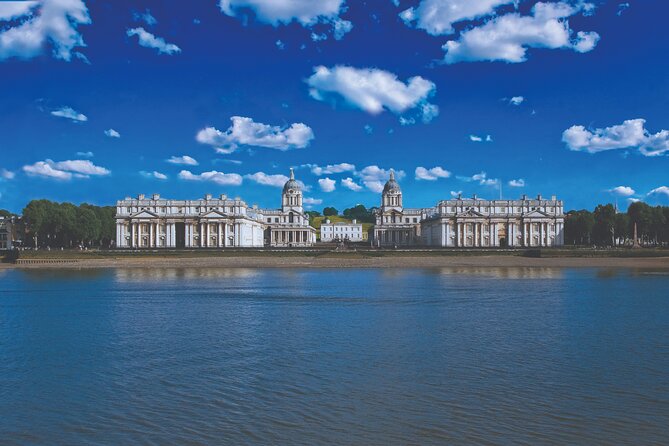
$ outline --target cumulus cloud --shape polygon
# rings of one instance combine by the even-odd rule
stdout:
[[[525,101],[525,98],[522,96],[513,96],[509,101],[510,104],[513,105],[517,106],[521,104]]]
[[[375,115],[387,110],[398,115],[410,111],[420,117],[424,122],[428,122],[438,115],[438,107],[427,102],[428,98],[435,93],[436,87],[434,83],[419,76],[414,76],[403,82],[394,74],[383,70],[371,68],[364,68],[360,69],[348,66],[337,66],[330,68],[323,66],[314,67],[314,74],[308,78],[307,82],[310,87],[310,95],[316,100],[325,101],[331,98],[343,98],[348,104]]]
[[[620,3],[618,6],[618,10],[616,14],[619,16],[620,16],[625,12],[623,11],[627,10],[630,6],[629,2],[623,2],[625,3]]]
[[[44,161],[39,161],[31,165],[22,166],[23,171],[30,176],[35,176],[65,180],[69,180],[73,178],[88,178],[91,176],[105,176],[111,174],[111,171],[106,168],[94,165],[90,160],[69,160],[57,162],[48,159]]]
[[[55,58],[67,61],[71,60],[73,54],[85,59],[83,55],[72,50],[77,47],[84,47],[85,43],[78,30],[78,26],[91,23],[87,8],[83,0],[41,0],[20,2],[16,1],[0,2],[0,60],[11,58],[29,59],[42,54],[44,48],[50,47]],[[9,26],[3,26],[1,22],[9,22]],[[19,22],[15,26],[11,26],[13,21]]]
[[[142,27],[138,27],[136,28],[128,29],[126,33],[129,37],[137,36],[139,45],[144,47],[156,49],[159,54],[163,54],[172,55],[181,52],[181,50],[176,44],[167,43],[162,37],[158,37],[147,31]]]
[[[330,164],[323,167],[313,164],[308,164],[303,167],[308,167],[314,175],[320,176],[326,174],[334,174],[347,172],[351,172],[355,171],[355,165],[348,163],[340,163],[336,164]]]
[[[385,183],[389,178],[391,170],[382,169],[376,165],[370,165],[355,173],[360,179],[365,187],[376,193],[381,193]],[[400,180],[406,176],[405,172],[401,170],[394,170],[396,180]]]
[[[181,165],[185,165],[196,166],[199,164],[197,160],[187,155],[184,155],[180,156],[172,156],[168,159],[165,161],[172,164]]]
[[[331,192],[335,190],[336,186],[336,181],[326,177],[327,178],[322,178],[318,180],[318,185],[319,183],[320,189],[324,192]]]
[[[483,171],[481,173],[475,174],[470,177],[464,176],[457,176],[457,179],[467,182],[477,182],[481,185],[488,186],[495,186],[499,185],[499,179],[488,178],[487,173]]]
[[[519,179],[513,179],[508,182],[508,185],[511,187],[524,187],[525,185],[525,180],[521,178]]]
[[[591,130],[587,130],[584,126],[575,125],[564,131],[562,139],[570,150],[594,153],[610,150],[633,148],[638,149],[640,153],[646,156],[657,156],[669,152],[669,130],[663,130],[652,135],[645,127],[645,119],[633,119],[625,121],[619,125]]]
[[[4,168],[1,168],[0,171],[0,179],[7,180],[11,180],[15,178],[15,173]]]
[[[351,177],[346,177],[348,178],[341,179],[340,184],[344,187],[350,190],[357,192],[363,189],[363,187],[356,183]]]
[[[503,61],[511,63],[517,63],[526,61],[527,48],[571,49],[581,53],[593,50],[600,38],[596,32],[578,32],[575,37],[566,19],[580,12],[586,14],[592,12],[592,5],[584,2],[573,5],[563,2],[537,2],[532,9],[532,15],[523,16],[518,13],[511,13],[496,17],[479,26],[463,31],[457,40],[448,41],[442,48],[446,51],[444,62],[448,64],[477,61]]]
[[[665,186],[661,186],[659,187],[654,189],[649,192],[648,195],[664,195],[669,198],[669,187]]]
[[[462,196],[463,191],[461,190],[459,191],[450,191],[450,195],[454,198],[457,198]]]
[[[91,151],[84,152],[80,151],[75,153],[77,154],[76,155],[81,157],[92,158],[94,155],[95,154]]]
[[[489,15],[499,6],[516,2],[513,0],[421,0],[417,7],[407,9],[399,14],[402,19],[408,26],[414,26],[427,32],[432,35],[442,35],[454,33],[453,24],[466,20],[470,20]]]
[[[441,167],[437,166],[432,168],[428,169],[424,167],[417,167],[415,170],[415,180],[421,180],[434,181],[440,178],[449,178],[452,173],[444,169]]]
[[[87,116],[74,110],[74,109],[68,106],[64,106],[59,109],[51,111],[51,115],[64,118],[69,119],[75,122],[85,122],[88,120]]]
[[[626,197],[632,196],[636,193],[634,189],[628,186],[618,186],[609,190],[609,192],[617,196]]]
[[[157,171],[148,172],[146,171],[140,171],[140,175],[141,175],[146,178],[157,179],[162,180],[166,180],[168,179],[167,175]]]
[[[259,184],[273,187],[282,188],[289,178],[287,176],[280,174],[267,174],[263,172],[257,172],[253,174],[248,174],[244,177]],[[302,182],[298,180],[298,184],[299,184],[303,191],[307,191],[311,189]]]
[[[121,136],[119,132],[111,128],[109,129],[104,131],[104,133],[107,137],[114,138],[120,138]]]
[[[284,151],[292,149],[299,149],[307,147],[314,138],[313,130],[308,126],[302,123],[294,123],[287,127],[275,126],[254,122],[252,118],[237,116],[231,117],[232,125],[224,132],[212,127],[204,128],[197,133],[196,140],[201,143],[213,146],[220,153],[230,153],[243,145],[270,148]]]
[[[148,26],[153,26],[157,24],[157,20],[156,19],[151,13],[149,9],[146,9],[144,13],[137,12],[133,12],[133,19],[136,21],[141,21],[145,22]]]
[[[225,173],[217,171],[210,171],[199,174],[194,174],[186,169],[179,172],[178,177],[183,180],[190,181],[206,181],[215,183],[219,185],[230,185],[237,186],[242,184],[243,180],[241,175],[234,173]]]
[[[317,199],[309,197],[304,197],[303,199],[303,203],[310,206],[313,205],[319,205],[323,203],[323,200],[321,199]]]

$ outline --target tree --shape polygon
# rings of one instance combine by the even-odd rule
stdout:
[[[630,233],[633,233],[635,223],[637,227],[637,236],[643,241],[647,241],[651,230],[652,212],[652,208],[644,202],[633,202],[628,208],[627,212],[630,222]]]
[[[336,216],[338,215],[338,211],[336,208],[332,207],[327,207],[323,209],[323,215],[326,216]]]
[[[617,244],[621,242],[624,243],[630,238],[629,226],[630,228],[629,220],[629,216],[624,213],[618,213],[615,217],[615,236],[617,241]]]
[[[358,204],[352,208],[348,208],[343,211],[343,216],[349,219],[355,219],[360,222],[374,223],[375,219],[375,215],[362,204]]]
[[[23,215],[27,230],[31,238],[32,238],[34,247],[38,247],[38,244],[40,237],[45,236],[48,229],[49,208],[50,202],[47,200],[32,200],[23,210]]]
[[[615,220],[616,212],[614,207],[611,203],[606,205],[598,205],[595,209],[593,214],[594,220],[593,232],[592,233],[594,242],[599,245],[604,245],[611,246],[615,244]]]
[[[565,240],[567,244],[578,244],[583,245],[591,243],[592,236],[592,232],[595,222],[593,214],[586,210],[580,210],[578,211],[570,211],[565,216]]]

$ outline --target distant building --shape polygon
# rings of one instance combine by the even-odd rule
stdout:
[[[0,250],[9,250],[13,249],[13,223],[10,218],[0,217]]]
[[[215,198],[208,194],[203,199],[191,200],[169,200],[154,194],[150,198],[140,195],[135,199],[128,197],[116,203],[116,247],[136,249],[161,248],[218,248],[280,246],[286,247],[311,246],[315,241],[315,229],[309,225],[309,220],[302,207],[302,192],[291,168],[291,176],[284,186],[282,196],[282,208],[267,210],[250,207],[239,198],[230,199],[225,194]]]
[[[373,242],[375,246],[398,246],[421,245],[437,247],[543,247],[562,246],[564,242],[564,203],[553,196],[549,199],[543,199],[540,194],[536,199],[528,199],[525,195],[519,200],[483,200],[476,197],[465,199],[461,197],[440,201],[434,208],[422,209],[408,209],[403,207],[401,190],[392,173],[382,192],[382,205],[377,215]]]
[[[366,238],[363,232],[363,226],[354,219],[350,223],[346,222],[339,222],[333,223],[327,218],[324,223],[321,224],[320,238],[322,242],[342,241],[359,242],[364,241]]]

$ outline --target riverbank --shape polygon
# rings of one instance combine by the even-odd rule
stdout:
[[[562,252],[558,255],[547,256],[558,252],[537,254],[541,256],[530,256],[533,252],[465,252],[461,253],[445,252],[330,252],[286,251],[282,252],[206,253],[181,252],[177,254],[171,253],[124,253],[36,252],[21,256],[17,263],[3,263],[0,268],[25,268],[29,269],[52,268],[154,268],[199,267],[222,268],[417,268],[472,267],[604,268],[639,268],[669,271],[669,254],[649,256],[593,256],[575,255],[569,256]]]

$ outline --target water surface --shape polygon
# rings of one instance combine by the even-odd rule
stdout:
[[[0,270],[0,444],[367,444],[666,444],[669,437],[669,275],[644,271],[505,268],[422,270],[136,269],[93,270]]]

